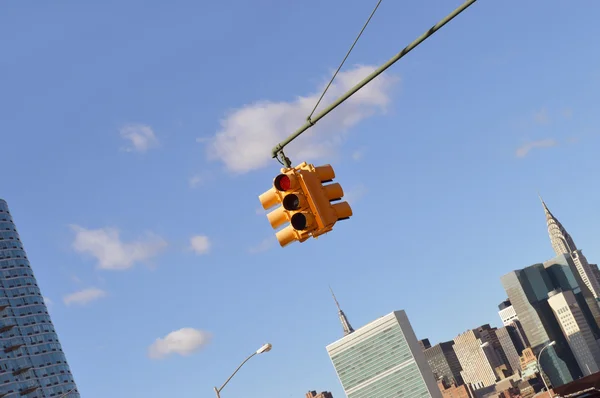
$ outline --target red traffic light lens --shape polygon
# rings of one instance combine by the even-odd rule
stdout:
[[[284,174],[281,174],[275,178],[274,185],[277,190],[282,191],[286,191],[290,189],[291,187],[291,182],[290,177]]]

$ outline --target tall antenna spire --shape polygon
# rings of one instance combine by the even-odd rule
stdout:
[[[545,213],[548,231],[552,246],[556,254],[556,255],[569,254],[577,250],[577,248],[573,240],[562,224],[559,221],[550,211],[542,198],[538,193]]]
[[[350,324],[346,316],[342,310],[330,285],[329,287],[332,295],[336,305],[338,309],[338,315],[344,331],[344,336],[346,336],[354,332],[354,330]]]

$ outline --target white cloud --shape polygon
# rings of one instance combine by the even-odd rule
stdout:
[[[63,298],[63,302],[67,305],[76,304],[80,305],[84,305],[102,298],[107,296],[107,294],[104,290],[97,288],[91,287],[68,295]]]
[[[197,235],[190,238],[190,246],[192,250],[198,254],[206,254],[210,251],[211,243],[208,236],[201,235]]]
[[[77,252],[90,254],[98,260],[98,267],[102,269],[107,269],[118,270],[130,268],[136,263],[145,261],[157,255],[167,246],[167,242],[158,236],[149,233],[146,238],[130,242],[122,242],[118,230],[114,228],[88,229],[75,225],[70,225],[75,233],[75,238],[72,246]]]
[[[120,130],[121,137],[129,141],[129,145],[123,148],[126,151],[130,152],[134,151],[141,152],[145,152],[151,148],[158,146],[158,141],[152,128],[149,126],[141,124],[130,124],[122,127]]]
[[[294,101],[283,102],[259,101],[234,110],[221,122],[221,128],[207,146],[208,158],[221,160],[229,170],[238,173],[243,173],[263,167],[272,161],[270,151],[273,146],[303,125],[325,86],[324,84],[307,97],[297,97]],[[343,104],[317,123],[292,144],[294,159],[305,161],[321,158],[334,152],[342,141],[343,133],[362,120],[378,111],[385,111],[386,106],[390,101],[390,93],[398,78],[382,74],[351,97]],[[322,102],[318,111],[328,105],[373,71],[376,67],[359,65],[347,71],[339,73]]]
[[[520,146],[516,151],[516,156],[520,158],[524,157],[532,150],[536,148],[547,148],[555,146],[559,144],[553,139],[546,139],[542,140],[528,142]]]
[[[178,354],[184,356],[192,354],[208,343],[210,339],[210,334],[204,331],[191,328],[183,328],[167,334],[164,338],[159,338],[148,348],[148,356],[153,359],[160,359],[172,354]]]

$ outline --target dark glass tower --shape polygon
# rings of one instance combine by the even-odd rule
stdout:
[[[519,270],[513,271],[503,276],[501,280],[505,290],[515,310],[535,355],[539,354],[542,348],[552,341],[556,342],[555,346],[548,347],[540,358],[540,365],[554,387],[568,383],[582,376],[581,371],[547,300],[549,292],[555,289],[551,277],[552,273],[547,271],[541,263]]]
[[[0,198],[0,345],[0,398],[15,398],[20,397],[35,398],[60,397],[67,393],[68,398],[76,398],[80,396],[40,291],[10,213],[6,202]]]

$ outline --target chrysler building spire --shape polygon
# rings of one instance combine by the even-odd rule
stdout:
[[[552,246],[557,256],[566,255],[572,259],[582,283],[589,289],[589,293],[593,296],[598,306],[600,306],[600,274],[597,265],[589,264],[586,258],[581,251],[576,246],[572,238],[563,226],[550,211],[543,200],[540,195],[541,201],[545,212],[548,231]],[[594,311],[594,317],[600,327],[600,311]]]
[[[346,336],[354,332],[354,330],[350,324],[346,316],[340,307],[340,306],[330,286],[330,290],[332,294],[334,300],[338,309],[338,315],[344,331],[344,336]]]
[[[540,195],[540,198],[545,212],[548,231],[552,246],[557,256],[563,254],[569,254],[578,250],[572,238],[560,222],[550,211],[543,200]]]

